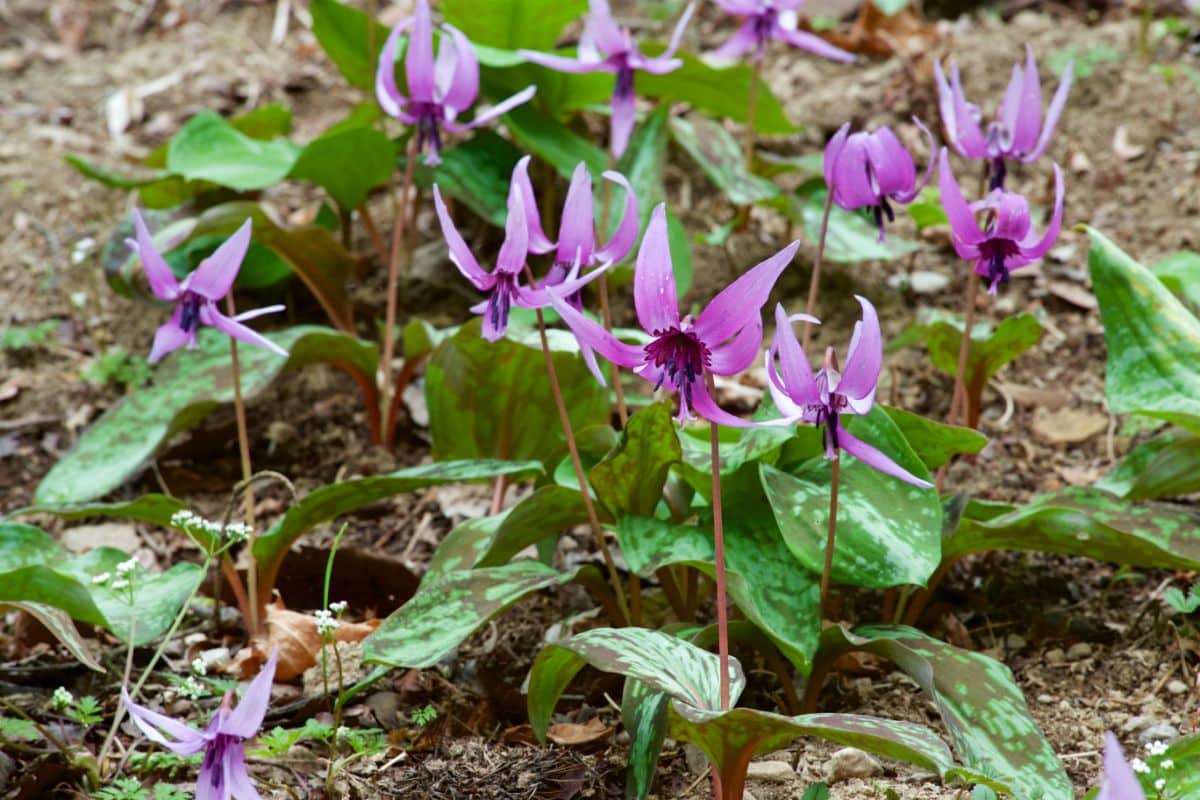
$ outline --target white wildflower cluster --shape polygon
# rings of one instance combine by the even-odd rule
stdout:
[[[1134,758],[1130,763],[1130,767],[1135,773],[1142,774],[1147,774],[1151,771],[1149,767],[1144,761],[1139,758]]]
[[[75,701],[73,694],[64,687],[59,686],[54,692],[50,701],[51,708],[61,711],[71,706]]]
[[[193,676],[189,676],[175,688],[178,694],[193,700],[202,698],[208,696],[209,692],[208,688]]]
[[[238,543],[246,540],[252,532],[252,528],[241,522],[233,522],[223,527],[220,523],[205,518],[188,509],[183,509],[172,515],[169,522],[172,526],[183,530],[190,535],[216,539],[228,538],[232,543]]]
[[[1146,749],[1148,756],[1160,756],[1165,754],[1168,749],[1168,745],[1165,741],[1157,740],[1149,743]]]
[[[201,657],[196,657],[191,663],[191,668],[194,673],[201,676],[205,676],[207,673],[207,662]]]
[[[93,585],[103,585],[108,583],[112,577],[110,572],[104,572],[93,576],[92,581]]]
[[[337,601],[330,604],[329,608],[332,613],[340,617],[348,608],[348,603],[345,601]]]
[[[1173,759],[1163,759],[1159,764],[1160,769],[1169,770],[1173,769],[1175,765]]]
[[[137,559],[132,557],[127,560],[118,564],[115,569],[118,575],[119,576],[128,578],[135,570],[138,565]]]
[[[1161,793],[1165,788],[1166,786],[1166,780],[1163,778],[1158,778],[1154,784],[1155,790]]]
[[[240,522],[232,522],[224,530],[224,535],[232,542],[239,543],[247,540],[253,531],[250,526]]]
[[[323,637],[331,635],[336,631],[340,624],[331,611],[322,609],[315,612],[316,626],[318,633]]]

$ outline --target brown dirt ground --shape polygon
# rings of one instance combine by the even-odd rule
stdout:
[[[297,138],[305,141],[342,114],[354,97],[295,21],[282,47],[269,46],[273,3],[98,3],[78,52],[63,44],[51,21],[83,4],[12,0],[0,4],[0,307],[4,326],[66,319],[54,343],[33,353],[0,353],[0,383],[19,390],[0,402],[0,512],[27,504],[39,479],[85,425],[118,398],[116,389],[90,386],[78,378],[80,367],[112,345],[142,352],[158,320],[102,285],[95,254],[129,199],[77,176],[61,159],[74,152],[108,164],[149,151],[200,108],[234,114],[274,100],[293,108]],[[875,60],[849,68],[776,53],[765,74],[805,134],[765,145],[782,152],[812,152],[843,121],[895,124],[924,160],[924,147],[906,117],[937,118],[929,57],[954,53],[973,98],[997,98],[1024,40],[1042,54],[1107,45],[1121,55],[1077,80],[1050,154],[1068,169],[1068,223],[1094,224],[1144,261],[1200,245],[1200,102],[1185,80],[1170,88],[1136,53],[1137,21],[1076,14],[1054,4],[1045,11],[1023,11],[1004,24],[988,13],[938,24],[938,40],[916,58]],[[1141,716],[1185,732],[1195,729],[1194,651],[1161,616],[1154,592],[1170,574],[1113,583],[1113,568],[1085,560],[1025,554],[995,554],[957,567],[928,617],[933,633],[952,630],[980,648],[992,648],[1013,668],[1034,712],[1080,790],[1095,780],[1101,731],[1115,728],[1135,752]],[[436,701],[453,735],[434,737],[386,772],[379,761],[359,762],[340,783],[347,796],[502,797],[620,796],[623,737],[599,752],[532,748],[522,740],[519,687],[545,627],[581,601],[566,593],[528,601],[463,646],[451,683],[429,674],[399,677],[377,695],[401,703],[401,712]],[[1107,418],[1103,402],[1103,335],[1087,286],[1086,238],[1066,227],[1053,258],[1016,276],[1008,292],[980,311],[995,316],[1026,309],[1045,314],[1048,330],[1040,345],[1008,367],[986,392],[982,428],[993,440],[976,464],[956,464],[949,484],[992,499],[1014,500],[1099,477],[1132,443],[1117,421],[1080,441],[1056,445],[1030,433],[1046,406],[1076,408]],[[393,455],[366,447],[361,406],[353,385],[333,370],[313,369],[275,388],[256,404],[252,434],[255,463],[293,475],[302,491],[348,475],[382,471],[427,457],[424,432],[414,428]],[[831,269],[824,298],[860,292],[877,301],[889,336],[905,328],[919,306],[957,308],[966,276],[938,233],[908,267],[946,275],[949,285],[932,296],[891,291],[885,281],[896,265]],[[165,482],[204,512],[220,506],[237,470],[230,412],[221,412],[158,461]],[[434,491],[384,504],[353,521],[351,541],[420,562],[451,523],[450,497]],[[939,724],[928,702],[905,679],[884,670],[864,676],[837,676],[826,687],[821,706]],[[696,299],[704,300],[734,266],[746,266],[780,246],[784,231],[780,220],[756,213],[753,225],[722,248],[698,247]],[[950,381],[930,368],[919,349],[893,354],[881,393],[914,411],[937,416],[948,406]],[[119,146],[105,129],[105,96],[177,72],[179,81],[146,99],[144,113]],[[959,797],[891,764],[878,778],[835,785],[834,798],[882,797],[885,786],[907,799]],[[701,231],[729,212],[679,158],[672,197],[693,228]],[[751,784],[756,798],[799,797],[806,782],[820,778],[830,747],[805,744],[780,755],[799,767],[800,777],[787,784]],[[680,748],[667,746],[661,796],[705,797]],[[267,194],[285,218],[313,212],[317,197],[289,187]],[[829,341],[842,341],[857,310],[846,304],[826,310]],[[1038,202],[1049,202],[1047,171],[1035,166],[1014,177]],[[600,681],[583,714],[615,721]],[[1155,59],[1199,61],[1175,42],[1157,44]],[[781,294],[799,299],[808,278],[804,270],[785,278]],[[377,311],[380,280],[375,276],[355,295]],[[693,35],[714,42],[718,23],[706,12]],[[121,492],[129,495],[159,488],[150,474]],[[276,770],[276,779],[308,791],[295,770]],[[412,287],[415,297],[438,296],[435,287]],[[775,682],[766,677],[758,690],[767,702]],[[895,234],[914,236],[903,214]],[[430,218],[419,226],[432,239]]]

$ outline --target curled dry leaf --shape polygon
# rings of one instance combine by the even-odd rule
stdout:
[[[1064,408],[1054,412],[1035,414],[1032,425],[1033,431],[1037,437],[1050,444],[1063,444],[1083,442],[1107,430],[1109,421],[1108,415],[1099,410],[1076,408]]]
[[[252,677],[266,660],[272,650],[278,647],[279,655],[275,680],[288,681],[300,675],[319,661],[322,640],[317,630],[316,617],[287,609],[278,596],[273,603],[267,606],[265,620],[267,634],[266,641],[256,640],[247,648],[242,650],[234,660],[231,669],[243,678]],[[378,627],[379,619],[357,623],[342,621],[334,633],[337,642],[359,642]]]
[[[1117,157],[1125,161],[1131,161],[1136,159],[1145,153],[1146,147],[1134,144],[1130,139],[1128,127],[1125,125],[1120,125],[1115,129],[1112,145],[1112,150]]]
[[[601,719],[596,716],[584,723],[558,723],[550,725],[547,732],[548,739],[556,744],[567,746],[582,746],[594,743],[607,738],[612,733],[613,728],[605,725]]]

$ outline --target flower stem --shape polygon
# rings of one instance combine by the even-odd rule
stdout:
[[[712,495],[716,596],[720,679],[719,683],[721,710],[728,710],[730,706],[728,611],[726,588],[725,555],[720,472],[719,427],[716,423],[710,423],[711,460],[712,464]]]
[[[828,530],[824,564],[820,588],[820,603],[822,618],[826,618],[828,611],[828,598],[830,578],[835,547],[839,487],[840,453],[835,451],[831,466],[831,479]]]
[[[404,178],[396,201],[395,218],[388,271],[387,301],[382,355],[380,363],[381,407],[384,415],[383,426],[384,438],[391,439],[391,430],[395,423],[395,416],[391,411],[391,400],[393,388],[392,369],[398,296],[399,265],[405,237],[409,194],[412,185],[417,155],[417,137],[414,132],[408,141]]]
[[[833,200],[832,188],[828,189],[819,231],[819,235],[806,306],[806,313],[811,316],[815,316],[816,303],[819,290],[820,274],[827,235],[828,226]],[[802,348],[807,354],[811,340],[812,323],[805,321],[803,329]]]
[[[761,75],[761,61],[755,59],[749,86],[747,100],[747,117],[743,145],[743,154],[747,172],[751,172],[754,152],[757,105]]]
[[[550,349],[542,310],[538,308],[536,313],[541,344],[552,391],[568,448],[595,543],[603,558],[623,619],[613,622],[626,625],[631,618],[623,586],[595,510],[581,460]],[[528,275],[531,285],[533,276]],[[530,270],[526,264],[527,275]]]
[[[106,772],[105,763],[117,730],[124,712],[124,703],[119,703],[114,718],[114,722],[107,734],[101,748],[97,761],[102,772]],[[121,684],[124,689],[128,687],[132,672],[134,652],[135,648],[134,641],[136,626],[136,615],[130,617],[129,638],[126,656],[126,660]]]
[[[961,419],[965,425],[970,420],[970,401],[966,394],[965,380],[970,348],[970,336],[974,323],[976,300],[978,292],[979,277],[973,269],[969,275],[966,293],[964,316],[964,330],[961,338],[955,377],[955,382],[948,422],[952,424]]]
[[[246,483],[245,496],[245,521],[251,531],[245,545],[252,553],[255,540],[255,505],[253,487],[249,484],[253,474],[250,456],[246,411],[241,386],[241,376],[237,340],[230,336],[230,348],[234,395],[242,476],[242,481]],[[247,567],[247,586],[250,617],[247,621],[249,633],[254,637],[261,632],[260,626],[261,605],[259,601],[257,564],[255,558],[250,558]],[[232,291],[226,298],[227,311],[231,319],[237,315]]]

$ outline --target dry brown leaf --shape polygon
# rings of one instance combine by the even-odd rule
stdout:
[[[1129,161],[1135,160],[1145,153],[1146,147],[1134,144],[1130,139],[1127,125],[1120,125],[1115,129],[1112,145],[1112,149],[1115,155],[1122,160]]]
[[[1057,411],[1039,413],[1035,414],[1032,424],[1033,432],[1039,439],[1052,444],[1062,444],[1083,442],[1108,429],[1109,419],[1107,414],[1095,409],[1073,408],[1065,408]]]
[[[1047,288],[1051,294],[1077,307],[1088,310],[1098,309],[1098,302],[1093,293],[1085,287],[1067,281],[1051,280]]]
[[[266,608],[265,622],[267,634],[265,643],[254,642],[251,647],[253,654],[244,656],[247,651],[243,650],[235,660],[236,670],[243,678],[254,675],[272,649],[279,648],[279,657],[276,672],[276,680],[281,681],[291,680],[316,664],[319,657],[322,641],[317,629],[317,620],[313,616],[287,609],[279,597]],[[359,642],[371,633],[379,624],[379,620],[371,620],[363,623],[341,622],[334,635],[335,640],[341,642]]]
[[[1054,411],[1063,408],[1069,400],[1069,394],[1062,390],[1053,390],[1027,386],[1013,383],[999,382],[998,387],[1006,394],[1012,397],[1014,401],[1022,405]]]
[[[601,719],[596,716],[584,723],[558,723],[550,725],[547,734],[547,738],[554,743],[565,746],[581,746],[589,744],[605,739],[612,733],[613,729],[603,723]]]
[[[872,3],[867,2],[862,4],[859,15],[849,33],[831,32],[824,35],[834,45],[851,52],[880,56],[914,57],[928,52],[937,39],[936,27],[928,23],[911,4],[890,16],[882,12]]]

